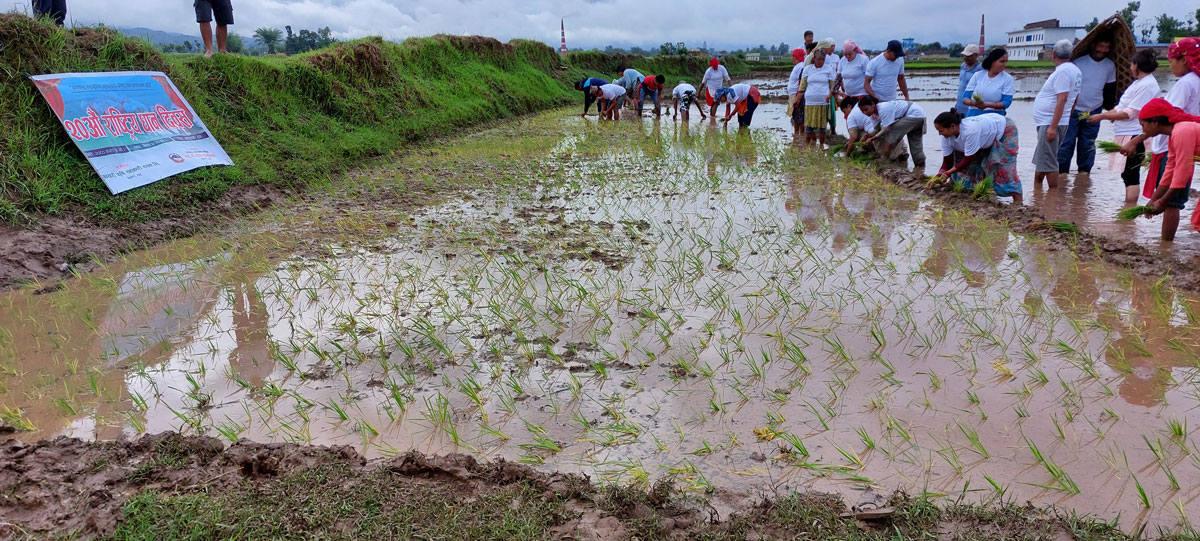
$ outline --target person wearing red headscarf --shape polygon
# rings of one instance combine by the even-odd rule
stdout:
[[[732,81],[730,76],[725,66],[721,65],[719,60],[715,57],[710,59],[710,66],[705,72],[700,83],[705,90],[707,105],[711,107],[714,105],[715,96],[717,91],[728,86]]]
[[[1168,48],[1169,69],[1178,79],[1167,94],[1166,99],[1170,104],[1181,109],[1188,114],[1200,115],[1200,62],[1200,38],[1183,38]],[[1127,156],[1133,154],[1135,145],[1143,140],[1151,157],[1147,178],[1143,188],[1142,196],[1152,197],[1163,175],[1168,153],[1168,141],[1166,137],[1160,136],[1147,139],[1144,133],[1125,146],[1123,151]],[[1164,238],[1168,235],[1164,229]]]
[[[1140,109],[1138,117],[1144,133],[1148,136],[1168,136],[1167,162],[1160,183],[1148,205],[1151,215],[1163,214],[1163,240],[1172,241],[1178,225],[1180,211],[1187,199],[1195,169],[1195,162],[1200,153],[1200,116],[1191,115],[1162,98],[1156,98],[1151,100]],[[1200,231],[1200,212],[1194,211],[1191,220],[1194,228]]]

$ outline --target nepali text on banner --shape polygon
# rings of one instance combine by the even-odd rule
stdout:
[[[160,72],[100,72],[39,75],[31,77],[71,137],[113,194],[141,186],[200,167],[215,165],[233,165],[232,161],[167,76]]]

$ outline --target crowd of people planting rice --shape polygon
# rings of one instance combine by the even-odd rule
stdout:
[[[0,112],[13,123],[0,145],[0,441],[0,538],[142,539],[1050,539],[1200,540],[1200,438],[1200,206],[1191,191],[1200,149],[1200,36],[1140,47],[1125,12],[1080,27],[1034,22],[1000,45],[929,46],[887,35],[907,25],[900,13],[836,39],[807,30],[801,47],[772,46],[767,59],[674,41],[675,31],[625,16],[616,28],[604,16],[667,8],[611,2],[564,2],[588,17],[588,32],[664,37],[658,53],[567,49],[569,18],[553,18],[555,44],[441,34],[399,42],[347,33],[388,21],[428,33],[467,23],[546,25],[526,6],[496,2],[372,3],[371,15],[344,22],[363,3],[309,0],[302,6],[343,27],[275,30],[280,4],[238,5],[238,22],[260,26],[251,50],[234,33],[230,0],[195,1],[198,41],[167,46],[72,22],[97,11],[87,3],[35,0],[33,15],[0,13]],[[727,12],[719,23],[772,36],[774,5]],[[95,0],[109,10],[180,11],[149,0]],[[1023,33],[1047,36],[1032,60]],[[451,24],[429,15],[460,8]]]

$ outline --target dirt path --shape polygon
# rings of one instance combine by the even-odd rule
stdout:
[[[278,538],[282,537],[380,539],[402,538],[619,539],[763,539],[774,538],[869,539],[905,535],[914,538],[972,539],[1069,537],[1068,533],[1105,535],[1105,540],[1125,537],[1104,526],[1046,510],[1014,506],[937,508],[925,500],[896,496],[890,500],[872,495],[871,502],[883,508],[855,519],[838,499],[819,495],[793,495],[746,505],[742,512],[722,519],[713,515],[702,497],[683,494],[663,484],[650,489],[596,489],[582,476],[539,473],[526,466],[502,460],[484,464],[467,455],[425,456],[415,452],[369,462],[349,447],[321,447],[239,442],[225,449],[217,439],[167,433],[131,441],[91,443],[65,438],[28,445],[12,440],[0,444],[0,537],[13,538],[60,536],[131,538]]]

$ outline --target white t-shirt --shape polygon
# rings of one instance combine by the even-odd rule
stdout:
[[[1049,126],[1052,121],[1057,102],[1058,94],[1067,93],[1067,99],[1058,126],[1065,126],[1069,124],[1070,117],[1069,113],[1081,87],[1081,73],[1077,66],[1070,62],[1064,62],[1057,67],[1048,78],[1034,100],[1033,109],[1033,117],[1035,126]]]
[[[904,57],[899,57],[894,61],[890,61],[885,58],[883,52],[869,62],[865,70],[865,76],[872,77],[871,88],[882,102],[896,99],[898,87],[898,77],[904,74]]]
[[[685,82],[681,82],[673,89],[672,94],[673,98],[678,99],[683,98],[684,94],[689,91],[695,94],[696,90],[693,86]]]
[[[1175,84],[1167,94],[1166,98],[1168,102],[1190,114],[1200,116],[1200,76],[1193,72],[1189,72],[1177,80]],[[1168,136],[1160,135],[1151,139],[1149,147],[1154,155],[1168,152]]]
[[[724,87],[724,81],[730,78],[727,70],[724,65],[720,65],[715,69],[711,67],[706,69],[701,82],[703,87],[707,88],[709,92],[715,94],[716,90]]]
[[[1114,134],[1118,136],[1127,135],[1138,135],[1142,133],[1141,125],[1137,117],[1138,113],[1143,106],[1152,99],[1159,97],[1161,90],[1156,78],[1152,75],[1148,75],[1131,83],[1122,95],[1114,111],[1128,111],[1131,118],[1114,121]]]
[[[847,129],[859,129],[869,133],[874,131],[877,126],[877,122],[874,118],[863,113],[860,108],[856,105],[852,110],[846,119]]]
[[[836,80],[836,72],[830,64],[823,64],[822,68],[816,68],[814,65],[806,66],[803,71],[802,77],[807,79],[807,84],[804,96],[805,102],[807,104],[817,105],[828,101],[830,93],[830,84]]]
[[[843,87],[846,94],[850,96],[861,96],[866,94],[864,83],[865,83],[866,68],[869,61],[865,54],[860,53],[851,61],[844,57],[840,59],[838,66],[838,71],[843,80]]]
[[[1082,75],[1081,89],[1074,109],[1078,111],[1092,111],[1100,107],[1103,103],[1103,89],[1106,84],[1116,82],[1116,70],[1115,65],[1111,59],[1106,57],[1097,62],[1089,55],[1085,55],[1072,61],[1079,69]]]
[[[610,84],[612,83],[603,85],[600,87],[602,94],[602,99],[611,100],[615,99],[626,94],[626,90],[623,86],[616,84]]]
[[[1015,79],[1006,72],[1001,72],[995,77],[990,77],[988,71],[979,71],[973,75],[964,90],[973,94],[980,94],[984,101],[989,103],[1000,102],[1003,96],[1014,96]],[[997,111],[994,109],[987,109],[987,111]],[[977,106],[971,109],[979,109]]]
[[[877,103],[877,115],[880,126],[885,127],[889,126],[898,120],[904,118],[926,118],[926,114],[920,106],[913,102],[901,100],[895,100],[891,101]]]
[[[787,93],[789,97],[798,93],[798,89],[802,71],[803,71],[806,66],[802,63],[796,63],[789,76]]]
[[[749,96],[751,85],[746,83],[738,83],[740,84],[735,84],[730,87],[733,91],[734,96],[734,100],[727,100],[727,103],[739,103],[746,100]]]
[[[961,119],[958,137],[942,137],[942,148],[943,156],[951,156],[955,150],[961,152],[968,157],[974,155],[981,149],[993,146],[1003,134],[1006,128],[1007,119],[999,115],[988,114]]]

